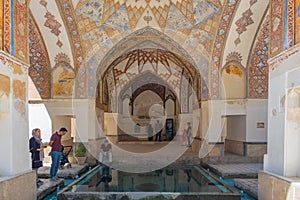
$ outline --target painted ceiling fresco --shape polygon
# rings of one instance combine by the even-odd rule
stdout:
[[[105,71],[102,65],[104,59],[112,62],[122,54],[127,55],[131,50],[128,46],[136,44],[141,46],[140,51],[144,49],[140,40],[150,40],[155,42],[156,38],[152,35],[144,36],[138,33],[150,27],[159,33],[158,43],[165,38],[171,44],[163,46],[170,52],[181,50],[190,59],[189,63],[201,74],[203,99],[220,99],[220,72],[226,61],[225,59],[233,52],[237,52],[242,56],[241,65],[247,69],[251,66],[248,80],[252,82],[247,87],[257,87],[249,90],[251,98],[267,98],[267,92],[267,81],[259,81],[254,77],[261,72],[261,63],[265,64],[268,56],[256,58],[257,52],[266,52],[264,42],[269,37],[264,36],[268,21],[265,21],[269,7],[268,0],[154,0],[38,0],[31,0],[29,6],[34,24],[34,31],[29,33],[35,35],[30,38],[43,38],[39,45],[33,45],[29,47],[44,54],[43,62],[34,62],[35,66],[40,66],[42,74],[31,73],[35,76],[44,76],[44,80],[49,80],[49,74],[43,72],[49,71],[59,64],[56,59],[57,55],[62,55],[69,59],[68,66],[74,69],[76,80],[76,98],[95,97],[99,74]],[[54,83],[39,85],[38,90],[43,91],[44,98],[49,98],[50,92],[46,92]],[[118,55],[110,53],[117,47]],[[120,45],[124,40],[129,41],[126,45]],[[31,54],[31,61],[33,58],[37,54]],[[262,70],[262,73],[267,73],[267,70]],[[258,89],[259,87],[265,90]]]

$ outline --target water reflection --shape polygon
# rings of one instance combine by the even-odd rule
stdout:
[[[99,171],[100,175],[101,176],[99,180],[96,184],[95,186],[97,189],[102,182],[104,189],[103,191],[108,192],[109,192],[109,183],[112,181],[111,168],[106,166],[104,167]]]
[[[202,171],[199,171],[199,168],[188,168],[180,169],[166,168],[146,173],[130,173],[126,172],[118,171],[106,166],[101,166],[95,172],[91,174],[86,178],[79,182],[76,186],[76,191],[88,191],[111,192],[222,192],[222,186],[212,180],[207,174]],[[74,191],[74,188],[71,190]]]

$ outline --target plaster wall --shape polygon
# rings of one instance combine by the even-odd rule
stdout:
[[[213,100],[209,101],[202,105],[201,112],[201,119],[202,121],[201,128],[203,132],[202,137],[208,138],[209,142],[221,142],[221,135],[227,135],[228,139],[241,141],[252,142],[266,142],[267,134],[266,124],[267,118],[266,109],[267,111],[267,101],[263,99],[259,100],[247,99],[249,100],[241,99],[234,100]],[[266,128],[257,128],[257,122],[264,122]],[[233,119],[228,121],[221,118],[228,118],[229,115]],[[240,130],[245,130],[245,134],[239,134]],[[224,133],[225,126],[227,127],[227,131]],[[245,116],[244,120],[239,116]],[[231,133],[227,132],[230,130]]]
[[[279,96],[283,96],[284,92],[284,87],[283,85],[285,81],[285,75],[283,74],[280,76],[274,77],[270,77],[269,82],[269,93],[268,116],[268,156],[267,165],[265,170],[275,173],[283,175],[284,169],[283,167],[284,159],[284,112],[278,112]]]
[[[117,135],[118,131],[118,114],[116,113],[104,113],[104,129],[105,135]],[[128,123],[124,122],[128,120],[120,119],[121,121],[120,120],[121,127],[124,127],[126,131],[130,131],[126,133],[134,133],[133,128],[133,123]]]
[[[299,144],[300,142],[300,95],[299,97],[300,91],[300,84],[299,80],[300,74],[300,67],[295,68],[297,69],[287,72],[286,77],[286,82],[287,88],[286,86],[285,111],[285,121],[286,119],[285,128],[285,140],[286,149],[285,147],[286,152],[285,171],[285,176],[296,176],[300,177],[300,152],[299,154],[300,148]]]
[[[268,115],[268,100],[266,99],[249,99],[247,100],[246,115],[246,141],[249,142],[267,142],[267,135]],[[261,126],[264,125],[264,127]]]
[[[227,139],[231,140],[244,141],[246,140],[246,116],[244,115],[236,115],[232,116],[227,116]]]
[[[53,116],[52,119],[52,128],[53,132],[59,131],[60,128],[64,127],[69,131],[62,137],[62,141],[66,140],[70,140],[71,138],[71,116]]]
[[[97,119],[96,120],[95,104],[94,100],[80,99],[73,99],[71,100],[66,99],[62,100],[47,100],[43,101],[52,120],[52,126],[53,132],[57,130],[64,125],[68,130],[68,134],[64,136],[63,140],[71,139],[71,124],[72,118],[76,118],[76,129],[75,142],[88,142],[89,139],[95,138],[95,126]]]
[[[233,74],[234,73],[228,74],[225,69],[222,72],[222,83],[223,89],[222,94],[222,98],[227,99],[240,99],[245,98],[246,91],[245,90],[246,86],[245,76],[244,72],[241,69],[239,70],[243,72],[241,75]]]
[[[31,170],[30,161],[30,155],[28,151],[28,121],[27,98],[27,80],[28,67],[14,58],[0,51],[0,73],[1,77],[0,96],[0,145],[4,151],[0,152],[0,160],[4,161],[6,162],[1,162],[0,169],[0,176],[9,176],[17,174],[21,174],[30,170]]]
[[[287,118],[286,107],[286,97],[288,88],[292,87],[292,82],[295,87],[299,82],[297,73],[299,73],[300,53],[300,46],[298,45],[269,60],[270,71],[269,72],[269,93],[268,116],[268,153],[265,160],[264,170],[283,176],[299,176],[298,170],[300,158],[298,151],[298,144],[296,144],[299,137],[293,133],[287,123],[286,116]],[[292,74],[295,76],[288,76],[288,74]]]
[[[30,104],[28,105],[29,121],[29,131],[28,129],[29,137],[33,136],[32,135],[32,130],[35,128],[40,128],[41,130],[41,135],[43,142],[49,142],[52,134],[52,122],[48,112],[44,104]]]

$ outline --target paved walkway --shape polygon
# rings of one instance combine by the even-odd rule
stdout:
[[[83,165],[72,164],[72,166],[71,168],[59,169],[58,172],[57,176],[60,178],[69,178],[73,179],[78,175],[82,173],[88,169],[88,165],[87,164]],[[49,166],[45,166],[38,169],[38,177],[41,178],[50,178],[50,168]]]
[[[258,179],[234,179],[234,185],[238,188],[246,192],[252,196],[256,198],[258,198]]]
[[[243,156],[239,155],[226,152],[225,152],[224,156],[212,156],[206,157],[203,161],[204,163],[213,164],[233,164],[250,163],[263,163],[263,156],[253,156],[255,157]]]
[[[220,176],[224,178],[257,178],[258,176],[258,172],[263,169],[263,164],[261,163],[247,163],[243,164],[226,164],[214,165],[210,164],[208,165],[211,170]]]

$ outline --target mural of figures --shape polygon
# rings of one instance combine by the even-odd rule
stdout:
[[[299,43],[300,41],[300,0],[296,0],[295,3],[295,39],[296,43]]]
[[[68,64],[64,63],[58,63],[52,72],[52,81],[53,93],[52,91],[53,98],[72,98],[74,95],[74,81],[75,75],[73,69]]]

